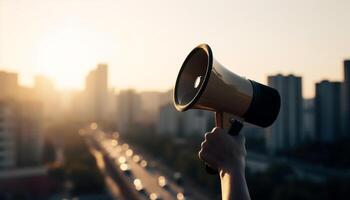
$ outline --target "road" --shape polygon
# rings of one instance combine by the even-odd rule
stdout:
[[[104,162],[103,154],[94,148],[90,148],[90,150],[92,154],[95,157],[97,165],[99,169],[103,174],[105,179],[105,183],[112,198],[116,200],[127,200],[125,199],[124,199],[119,187],[114,180],[109,171],[108,169],[107,171],[105,160]]]
[[[117,199],[127,199],[144,200],[149,199],[154,200],[158,199],[171,200],[198,199],[205,200],[209,199],[195,190],[186,188],[186,190],[182,186],[175,183],[175,181],[161,173],[155,166],[156,161],[146,160],[141,154],[135,154],[133,149],[128,144],[119,144],[120,141],[117,140],[108,136],[101,131],[90,131],[87,138],[88,143],[92,152],[95,155],[99,168],[105,168],[106,183],[112,196],[113,196]],[[162,176],[164,186],[160,186],[159,179]],[[142,185],[141,189],[135,185]],[[117,182],[118,187],[114,186]],[[164,184],[165,179],[166,184]]]

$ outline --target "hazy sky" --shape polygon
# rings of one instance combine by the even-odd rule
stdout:
[[[314,83],[322,79],[342,80],[343,76],[342,60],[350,57],[350,0],[344,0],[235,0],[194,0],[176,0],[172,1],[158,0],[133,1],[119,0],[0,0],[0,68],[20,73],[20,83],[31,84],[33,75],[44,74],[56,81],[59,88],[83,88],[85,76],[99,62],[109,63],[109,82],[111,86],[119,88],[135,87],[141,90],[165,90],[173,87],[177,73],[184,59],[191,50],[200,43],[207,43],[212,47],[214,55],[223,65],[238,74],[265,83],[267,75],[279,73],[293,73],[303,76],[304,94],[307,98],[314,94]]]

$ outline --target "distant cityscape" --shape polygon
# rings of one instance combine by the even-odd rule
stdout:
[[[0,100],[0,136],[1,140],[0,147],[0,168],[9,168],[38,162],[42,150],[42,128],[49,123],[68,115],[85,122],[105,122],[114,123],[121,134],[128,132],[128,128],[135,124],[143,124],[154,125],[159,134],[185,135],[192,134],[201,134],[210,130],[213,125],[214,118],[212,113],[199,110],[192,110],[182,113],[176,111],[172,102],[172,89],[164,93],[155,91],[147,92],[137,92],[133,89],[117,90],[108,87],[108,64],[99,64],[96,69],[90,71],[86,77],[85,87],[84,91],[60,91],[56,90],[53,83],[47,78],[43,76],[36,76],[34,88],[30,88],[18,85],[18,74],[4,71],[0,72],[0,83],[1,87]],[[291,75],[283,75],[279,74],[268,77],[268,85],[278,90],[282,99],[281,111],[275,123],[265,131],[267,149],[272,154],[298,146],[306,142],[317,141],[324,143],[331,143],[338,139],[349,135],[350,108],[350,60],[344,60],[344,81],[336,81],[320,80],[316,85],[315,99],[304,99],[302,95],[302,77]],[[22,151],[27,153],[32,152],[34,156],[29,156],[32,160],[23,161],[21,154]],[[19,146],[32,146],[28,149],[18,149]],[[30,145],[20,145],[25,143],[26,142]]]
[[[144,92],[138,92],[133,89],[118,90],[108,87],[108,64],[98,64],[96,68],[87,74],[84,91],[60,91],[56,89],[53,82],[44,76],[35,76],[35,83],[33,88],[18,85],[18,73],[0,71],[0,185],[5,183],[1,181],[24,176],[43,176],[45,172],[44,160],[46,133],[47,127],[58,121],[68,118],[78,122],[104,124],[112,127],[122,136],[129,133],[134,126],[153,127],[158,135],[170,135],[179,138],[194,135],[201,135],[210,130],[214,125],[214,116],[211,112],[199,110],[192,110],[182,113],[175,110],[172,101],[172,90],[165,92],[150,91]],[[263,146],[265,154],[272,157],[310,143],[331,144],[337,141],[350,136],[350,60],[344,60],[344,80],[336,81],[320,80],[316,85],[315,97],[311,99],[304,99],[302,95],[302,77],[293,75],[272,75],[268,77],[268,85],[278,90],[281,96],[282,102],[280,113],[275,123],[267,129],[262,129],[248,124],[241,132],[248,138],[259,138],[263,140]]]

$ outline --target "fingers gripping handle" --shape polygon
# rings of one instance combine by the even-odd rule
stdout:
[[[238,135],[243,126],[243,124],[237,120],[233,119],[228,119],[229,121],[230,126],[228,132],[229,135],[233,136]],[[224,113],[220,112],[216,112],[215,115],[216,113],[215,117],[216,127],[225,128],[224,125]],[[205,167],[207,172],[210,174],[218,174],[218,170],[211,167],[206,163],[205,162]]]

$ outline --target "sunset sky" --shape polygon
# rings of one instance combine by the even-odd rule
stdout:
[[[342,63],[345,58],[350,58],[350,0],[344,0],[218,0],[214,1],[198,0],[176,0],[172,1],[158,0],[137,1],[103,0],[0,0],[0,69],[20,73],[20,84],[31,85],[33,76],[37,74],[43,74],[54,80],[59,88],[83,88],[85,76],[98,63],[107,63],[109,67],[109,83],[111,87],[123,88],[134,87],[140,90],[166,90],[173,87],[177,73],[184,59],[191,50],[200,43],[207,43],[212,47],[214,55],[223,65],[240,75],[265,83],[267,75],[279,73],[292,73],[303,76],[304,96],[309,97],[314,96],[314,83],[323,79],[342,80],[343,72]]]

